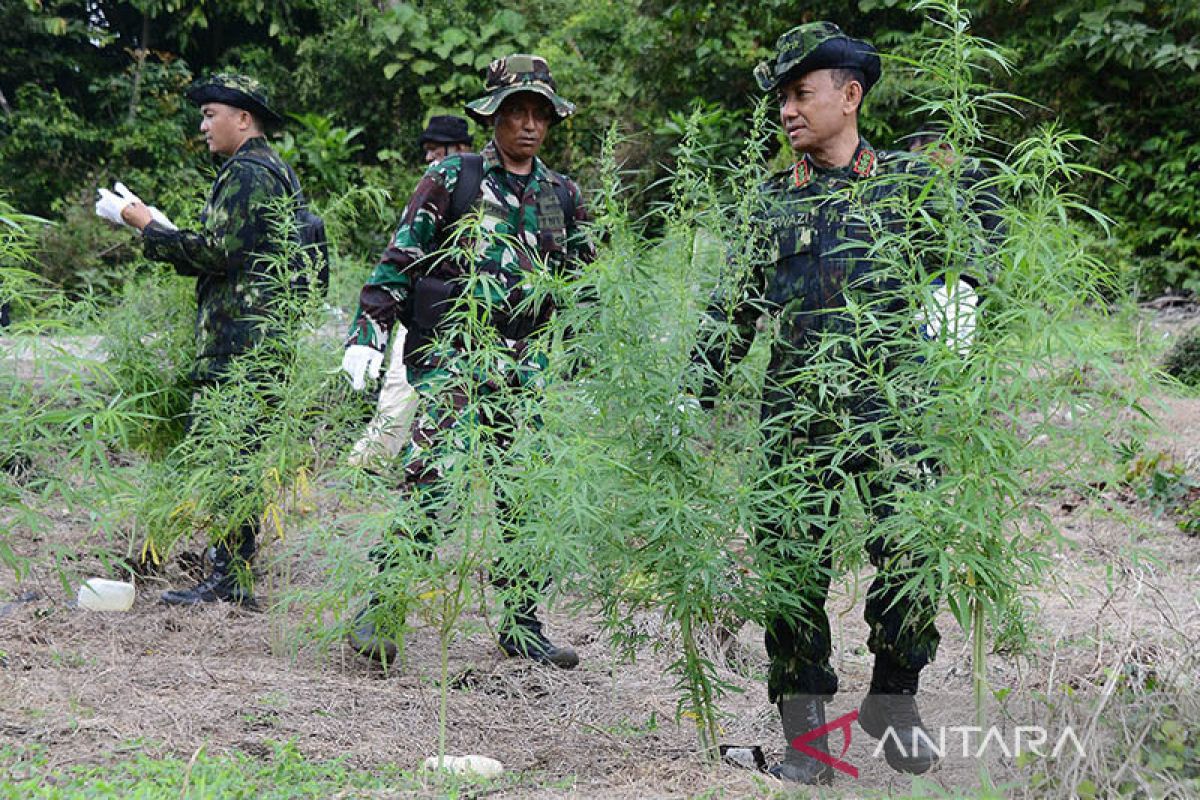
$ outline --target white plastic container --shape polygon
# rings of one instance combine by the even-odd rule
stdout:
[[[79,587],[78,602],[79,607],[94,611],[128,611],[133,605],[135,594],[135,587],[130,583],[99,578],[91,578]]]
[[[501,762],[488,757],[476,755],[468,755],[466,756],[445,756],[442,761],[443,769],[456,774],[471,774],[486,778],[492,778],[500,776],[504,771]],[[424,761],[424,770],[436,770],[438,766],[438,756],[431,756]]]

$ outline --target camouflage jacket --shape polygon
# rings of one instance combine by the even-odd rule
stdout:
[[[385,349],[389,332],[412,309],[405,306],[421,294],[416,288],[421,279],[430,278],[455,284],[473,269],[493,275],[508,292],[507,296],[478,298],[493,309],[493,321],[509,319],[508,313],[520,300],[527,273],[543,270],[560,271],[574,269],[594,259],[594,248],[583,226],[590,220],[579,189],[575,182],[551,170],[537,157],[523,193],[514,187],[493,141],[482,150],[483,176],[475,209],[482,205],[484,234],[476,241],[456,243],[458,247],[474,253],[474,264],[439,254],[449,235],[447,220],[451,197],[462,168],[463,158],[455,154],[428,168],[409,201],[395,235],[360,293],[359,308],[350,329],[348,343]],[[554,185],[562,181],[574,202],[574,217],[566,219]],[[406,361],[420,360],[420,338],[411,331],[406,341]],[[528,332],[530,319],[517,327]]]
[[[916,323],[909,332],[868,327],[860,331],[848,306],[870,304],[879,314],[876,318],[899,324],[909,303],[900,290],[901,273],[880,267],[874,248],[880,232],[901,232],[906,224],[904,216],[921,194],[931,175],[927,158],[905,152],[876,150],[861,138],[849,166],[824,170],[806,154],[790,168],[771,177],[763,186],[761,210],[757,219],[761,250],[743,295],[733,304],[716,303],[709,313],[723,319],[729,312],[738,331],[728,361],[738,362],[748,350],[760,318],[766,314],[778,328],[768,370],[776,386],[796,383],[788,379],[793,368],[801,368],[823,343],[824,334],[843,335],[838,352],[854,362],[875,343],[875,352],[886,352],[889,337],[916,335]],[[727,367],[714,352],[699,354],[721,375]],[[938,264],[920,264],[920,268],[930,280],[939,272]],[[768,402],[788,403],[785,397],[768,397]],[[858,346],[848,344],[857,338]]]
[[[277,198],[291,195],[290,189],[268,169],[241,157],[253,158],[272,165],[281,175],[288,175],[287,166],[261,136],[250,139],[221,167],[201,214],[201,231],[171,230],[152,222],[143,232],[145,257],[170,263],[180,275],[197,277],[196,361],[192,376],[199,380],[220,377],[231,358],[247,351],[267,334],[267,316],[278,278],[270,275],[262,258],[278,249],[271,239],[272,220],[277,216]]]

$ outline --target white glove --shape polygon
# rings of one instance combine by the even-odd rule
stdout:
[[[121,217],[121,212],[129,202],[123,198],[104,188],[98,190],[99,198],[95,205],[95,214],[115,224],[122,225],[127,225]]]
[[[340,368],[350,377],[352,388],[356,391],[360,391],[365,388],[365,378],[377,379],[380,375],[383,359],[383,354],[374,348],[363,345],[350,345],[346,348]]]
[[[917,319],[920,331],[928,339],[941,339],[961,356],[965,356],[969,351],[975,334],[978,297],[974,289],[966,282],[958,280],[952,290],[939,280],[932,287],[931,294],[926,298],[925,305]]]
[[[125,204],[132,202],[144,203],[141,199],[124,185],[123,183],[118,181],[114,185],[115,192],[123,199]],[[151,213],[152,220],[172,230],[178,229],[169,219],[166,215],[154,206],[147,206],[148,211]],[[123,210],[124,205],[120,206]]]

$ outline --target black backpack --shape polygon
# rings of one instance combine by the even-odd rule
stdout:
[[[307,268],[314,259],[319,265],[317,280],[320,296],[325,297],[328,292],[330,273],[330,265],[328,241],[324,219],[311,210],[294,171],[290,165],[285,164],[287,175],[283,175],[271,163],[249,156],[243,155],[232,158],[229,162],[238,161],[249,162],[264,168],[280,181],[288,190],[295,202],[295,217],[299,240],[300,249],[291,265],[296,272],[303,273]]]

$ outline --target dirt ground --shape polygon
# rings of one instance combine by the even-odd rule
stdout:
[[[302,620],[298,611],[247,612],[221,604],[197,610],[170,609],[155,602],[166,582],[145,582],[130,613],[96,613],[76,608],[46,555],[56,544],[86,547],[87,509],[59,509],[53,529],[40,540],[14,530],[16,551],[32,564],[22,581],[0,573],[0,746],[38,743],[48,748],[53,766],[115,762],[136,742],[148,754],[188,757],[205,744],[209,753],[237,750],[265,757],[272,742],[292,741],[310,759],[348,756],[350,765],[367,769],[387,764],[414,768],[437,748],[438,654],[436,634],[426,627],[413,631],[404,665],[385,674],[340,645],[327,650],[297,636]],[[617,662],[594,619],[553,609],[548,615],[549,634],[576,647],[583,663],[575,671],[558,671],[502,658],[480,616],[451,647],[448,752],[486,754],[527,775],[522,786],[489,793],[507,797],[634,798],[769,796],[785,788],[766,775],[728,765],[704,765],[691,724],[674,722],[676,697],[668,667],[676,652],[665,633],[632,664]],[[1037,498],[1061,528],[1068,546],[1054,553],[1049,580],[1028,598],[1031,646],[1021,653],[992,654],[987,661],[991,688],[1025,696],[1066,687],[1102,686],[1113,670],[1150,670],[1196,697],[1195,653],[1200,639],[1200,541],[1113,491],[1091,502],[1074,497]],[[784,746],[775,711],[766,699],[761,631],[748,624],[738,634],[739,669],[723,668],[719,675],[740,690],[721,701],[724,743],[761,746],[773,762]],[[937,659],[922,675],[923,710],[928,724],[970,725],[970,645],[948,612],[938,620],[943,639]],[[841,691],[828,710],[830,721],[854,710],[866,690],[871,669],[861,605],[868,574],[829,599]],[[829,793],[837,796],[894,795],[913,792],[913,778],[893,773],[874,752],[875,742],[855,725],[844,760],[859,770],[858,778],[840,772]],[[1165,450],[1194,469],[1200,462],[1200,399],[1162,397],[1160,434],[1147,447]],[[300,555],[267,551],[263,600],[278,599],[282,575],[304,587],[320,585],[322,578]],[[951,755],[924,779],[930,793],[979,787],[979,761]],[[992,779],[1012,794],[1032,793],[1011,758],[989,761]],[[648,630],[663,630],[654,615],[644,615]]]

